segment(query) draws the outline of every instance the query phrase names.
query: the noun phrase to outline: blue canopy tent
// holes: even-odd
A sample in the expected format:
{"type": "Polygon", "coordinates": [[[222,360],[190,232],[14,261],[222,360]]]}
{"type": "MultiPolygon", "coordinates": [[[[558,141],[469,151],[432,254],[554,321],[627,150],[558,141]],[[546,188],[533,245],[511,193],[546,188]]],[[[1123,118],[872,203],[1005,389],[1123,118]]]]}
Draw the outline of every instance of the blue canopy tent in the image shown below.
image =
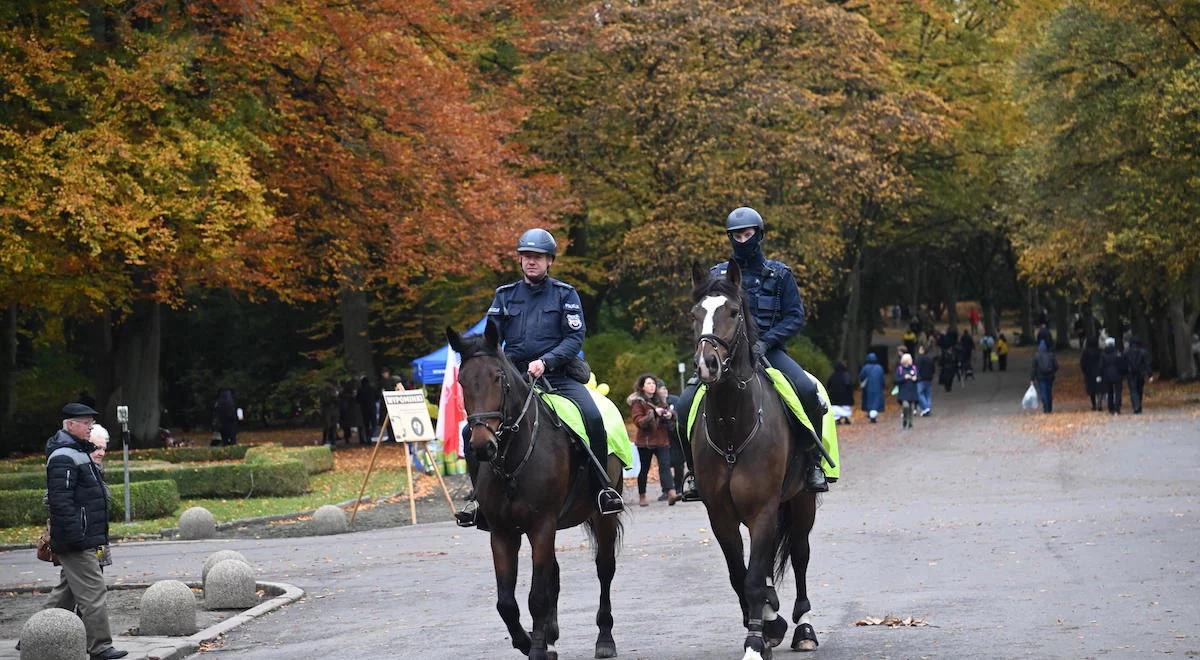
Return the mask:
{"type": "MultiPolygon", "coordinates": [[[[450,349],[448,344],[428,354],[412,361],[412,385],[440,385],[444,377],[447,355],[450,349]]],[[[465,332],[462,336],[472,336],[482,334],[488,318],[484,317],[465,332]]]]}

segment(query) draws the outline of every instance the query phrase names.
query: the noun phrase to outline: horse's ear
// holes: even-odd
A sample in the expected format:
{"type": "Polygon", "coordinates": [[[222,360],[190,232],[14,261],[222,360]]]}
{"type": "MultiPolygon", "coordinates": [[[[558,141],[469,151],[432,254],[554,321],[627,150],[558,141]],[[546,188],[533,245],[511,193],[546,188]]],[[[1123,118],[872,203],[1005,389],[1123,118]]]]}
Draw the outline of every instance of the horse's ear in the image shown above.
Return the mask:
{"type": "Polygon", "coordinates": [[[451,327],[447,325],[445,332],[448,341],[452,349],[456,352],[462,353],[462,338],[460,334],[451,327]]]}
{"type": "Polygon", "coordinates": [[[494,320],[489,317],[486,322],[485,327],[484,336],[486,344],[489,348],[497,349],[499,345],[499,329],[494,320]]]}
{"type": "Polygon", "coordinates": [[[735,260],[730,260],[726,276],[728,281],[736,287],[740,289],[742,274],[740,268],[735,260]]]}
{"type": "Polygon", "coordinates": [[[692,279],[694,288],[698,288],[708,280],[708,272],[696,261],[692,261],[692,279]]]}

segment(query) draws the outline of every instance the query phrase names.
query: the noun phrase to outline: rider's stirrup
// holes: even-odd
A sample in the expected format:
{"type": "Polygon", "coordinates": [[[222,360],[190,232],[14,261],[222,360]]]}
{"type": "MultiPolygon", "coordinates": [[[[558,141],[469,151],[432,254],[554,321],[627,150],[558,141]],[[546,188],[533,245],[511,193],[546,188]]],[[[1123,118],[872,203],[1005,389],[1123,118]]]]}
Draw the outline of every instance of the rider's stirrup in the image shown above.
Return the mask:
{"type": "Polygon", "coordinates": [[[606,487],[597,492],[597,506],[602,515],[607,515],[618,514],[624,510],[624,504],[620,494],[610,487],[606,487]]]}
{"type": "Polygon", "coordinates": [[[683,489],[680,494],[683,502],[688,502],[701,501],[702,498],[698,491],[694,475],[689,473],[685,476],[683,489]]]}

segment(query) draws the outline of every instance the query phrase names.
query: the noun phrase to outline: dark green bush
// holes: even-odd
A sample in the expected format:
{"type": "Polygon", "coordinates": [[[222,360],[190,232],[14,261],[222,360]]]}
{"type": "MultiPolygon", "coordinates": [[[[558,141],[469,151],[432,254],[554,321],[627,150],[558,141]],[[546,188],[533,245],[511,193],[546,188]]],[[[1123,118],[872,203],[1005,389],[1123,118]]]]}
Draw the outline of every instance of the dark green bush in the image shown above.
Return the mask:
{"type": "MultiPolygon", "coordinates": [[[[304,493],[308,488],[308,473],[300,460],[289,459],[273,462],[180,465],[174,467],[156,468],[130,467],[130,482],[141,482],[168,479],[176,483],[179,495],[185,498],[293,495],[304,493]]],[[[0,475],[0,491],[45,488],[45,472],[0,475]]],[[[123,483],[120,466],[112,465],[106,476],[111,483],[123,483]]]]}
{"type": "MultiPolygon", "coordinates": [[[[219,461],[224,460],[243,460],[251,447],[250,445],[230,445],[232,446],[156,448],[132,450],[129,457],[134,460],[155,460],[176,463],[219,461]]],[[[119,454],[119,448],[114,450],[119,454]]]]}
{"type": "MultiPolygon", "coordinates": [[[[150,519],[173,514],[180,504],[180,497],[175,482],[170,480],[131,482],[130,494],[134,520],[150,519]]],[[[49,515],[44,502],[45,493],[44,489],[0,491],[0,527],[42,524],[49,515]]],[[[124,486],[120,485],[110,488],[109,513],[110,523],[124,520],[124,486]]]]}
{"type": "Polygon", "coordinates": [[[807,371],[817,378],[820,382],[825,383],[833,372],[833,366],[830,360],[808,337],[801,335],[788,341],[787,350],[790,356],[807,371]]]}
{"type": "Polygon", "coordinates": [[[294,448],[286,448],[270,445],[252,447],[245,457],[247,463],[276,462],[283,460],[298,460],[303,463],[308,474],[316,474],[331,471],[334,467],[334,461],[331,449],[325,445],[294,448]]]}

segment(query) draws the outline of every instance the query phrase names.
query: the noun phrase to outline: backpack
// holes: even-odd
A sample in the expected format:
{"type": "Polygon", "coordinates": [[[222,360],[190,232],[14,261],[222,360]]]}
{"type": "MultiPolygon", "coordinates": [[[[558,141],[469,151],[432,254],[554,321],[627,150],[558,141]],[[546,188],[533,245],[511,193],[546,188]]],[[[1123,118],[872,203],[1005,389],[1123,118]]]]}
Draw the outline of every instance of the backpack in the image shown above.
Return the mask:
{"type": "Polygon", "coordinates": [[[1035,364],[1038,374],[1044,376],[1051,376],[1056,372],[1057,368],[1056,361],[1052,353],[1046,351],[1035,354],[1035,364]]]}

